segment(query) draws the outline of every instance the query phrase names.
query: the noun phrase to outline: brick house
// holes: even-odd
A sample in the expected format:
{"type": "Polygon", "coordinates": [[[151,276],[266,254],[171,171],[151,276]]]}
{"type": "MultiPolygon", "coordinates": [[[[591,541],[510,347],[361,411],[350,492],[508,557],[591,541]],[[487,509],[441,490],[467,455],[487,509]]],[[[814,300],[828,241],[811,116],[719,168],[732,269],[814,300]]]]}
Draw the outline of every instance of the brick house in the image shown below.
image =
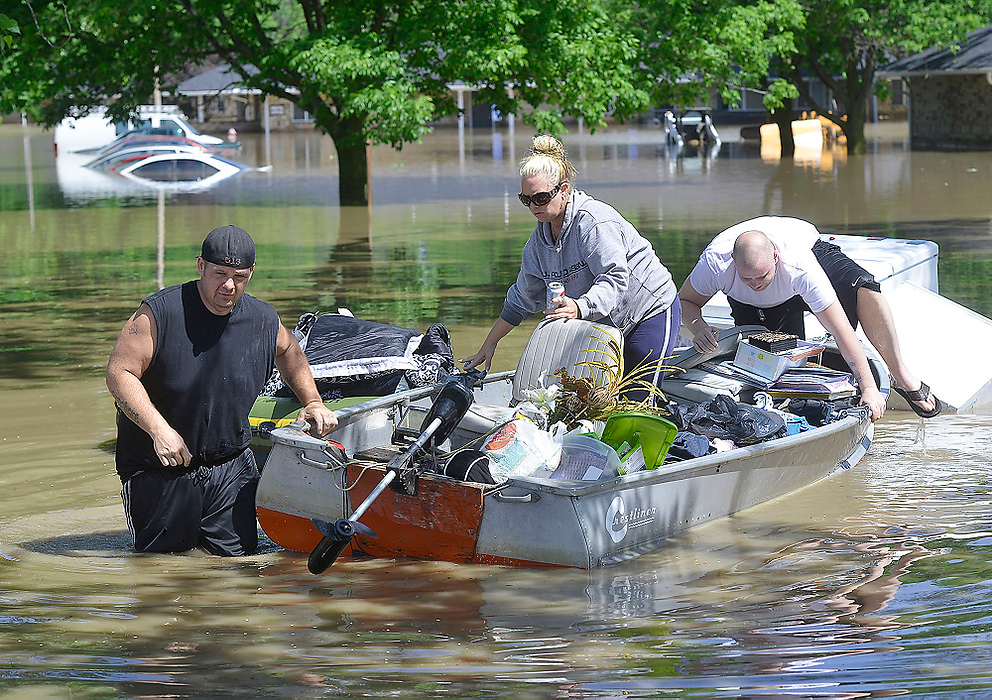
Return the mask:
{"type": "Polygon", "coordinates": [[[956,51],[934,48],[899,60],[882,67],[875,75],[882,79],[905,79],[909,88],[909,124],[911,148],[921,150],[992,150],[992,80],[992,24],[968,34],[967,41],[956,51]]]}

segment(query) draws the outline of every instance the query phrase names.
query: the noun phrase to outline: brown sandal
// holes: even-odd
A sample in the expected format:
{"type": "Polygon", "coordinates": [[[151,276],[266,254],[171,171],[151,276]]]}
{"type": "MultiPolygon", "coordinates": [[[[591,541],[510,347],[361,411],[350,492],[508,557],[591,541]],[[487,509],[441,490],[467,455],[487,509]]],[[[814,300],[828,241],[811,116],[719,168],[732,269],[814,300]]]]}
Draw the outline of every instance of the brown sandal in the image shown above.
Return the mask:
{"type": "Polygon", "coordinates": [[[940,414],[943,408],[941,401],[933,395],[934,405],[933,409],[928,410],[919,406],[917,402],[924,402],[932,395],[929,387],[926,383],[922,382],[920,388],[914,391],[907,391],[895,386],[891,387],[907,401],[914,412],[919,416],[923,418],[931,418],[940,414]]]}

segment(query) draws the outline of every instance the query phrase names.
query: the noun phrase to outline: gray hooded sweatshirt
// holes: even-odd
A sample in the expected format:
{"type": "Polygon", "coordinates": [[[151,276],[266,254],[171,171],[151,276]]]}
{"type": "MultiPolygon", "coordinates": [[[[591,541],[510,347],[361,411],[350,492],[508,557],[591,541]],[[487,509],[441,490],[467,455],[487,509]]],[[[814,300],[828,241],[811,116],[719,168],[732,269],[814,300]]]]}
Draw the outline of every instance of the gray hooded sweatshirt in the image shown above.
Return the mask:
{"type": "Polygon", "coordinates": [[[561,235],[557,243],[553,241],[550,224],[540,222],[524,246],[518,280],[509,288],[500,318],[515,326],[546,307],[546,284],[555,281],[563,283],[566,295],[576,301],[582,319],[614,325],[626,336],[641,321],[667,310],[676,298],[677,290],[670,273],[660,261],[649,242],[612,207],[574,189],[567,204],[561,235]]]}

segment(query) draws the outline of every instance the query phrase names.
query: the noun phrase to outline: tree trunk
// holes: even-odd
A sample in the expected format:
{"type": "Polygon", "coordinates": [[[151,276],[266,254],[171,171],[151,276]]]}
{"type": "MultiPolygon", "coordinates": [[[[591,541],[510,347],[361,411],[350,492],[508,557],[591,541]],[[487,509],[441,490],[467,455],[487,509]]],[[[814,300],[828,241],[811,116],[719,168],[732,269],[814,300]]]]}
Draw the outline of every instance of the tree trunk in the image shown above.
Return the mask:
{"type": "Polygon", "coordinates": [[[792,129],[792,123],[794,116],[793,106],[794,100],[790,98],[783,101],[783,106],[775,110],[772,115],[774,122],[779,126],[781,150],[781,157],[793,157],[795,154],[795,146],[794,137],[792,129]]]}
{"type": "Polygon", "coordinates": [[[867,100],[856,100],[847,106],[846,120],[840,124],[845,135],[847,143],[847,152],[850,156],[863,154],[867,151],[865,132],[867,100]]]}
{"type": "Polygon", "coordinates": [[[358,206],[367,207],[371,206],[370,195],[371,186],[370,159],[370,148],[367,144],[347,145],[340,145],[336,142],[338,158],[339,180],[339,206],[358,206]]]}
{"type": "Polygon", "coordinates": [[[361,136],[364,132],[364,123],[361,117],[354,116],[342,119],[319,104],[312,111],[316,119],[316,126],[331,138],[337,153],[339,181],[339,206],[370,207],[371,187],[370,147],[361,136]]]}

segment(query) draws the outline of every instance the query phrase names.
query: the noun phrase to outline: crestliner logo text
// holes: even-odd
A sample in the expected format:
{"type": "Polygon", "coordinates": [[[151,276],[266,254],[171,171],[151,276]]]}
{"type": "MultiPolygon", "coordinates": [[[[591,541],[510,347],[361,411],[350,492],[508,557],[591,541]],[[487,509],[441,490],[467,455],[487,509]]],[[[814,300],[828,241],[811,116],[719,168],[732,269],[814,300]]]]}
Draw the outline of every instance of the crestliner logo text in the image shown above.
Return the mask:
{"type": "Polygon", "coordinates": [[[657,507],[646,508],[636,507],[627,514],[625,504],[621,496],[616,496],[608,509],[606,516],[606,526],[609,533],[614,542],[620,542],[626,535],[628,530],[652,523],[656,519],[657,507]]]}

